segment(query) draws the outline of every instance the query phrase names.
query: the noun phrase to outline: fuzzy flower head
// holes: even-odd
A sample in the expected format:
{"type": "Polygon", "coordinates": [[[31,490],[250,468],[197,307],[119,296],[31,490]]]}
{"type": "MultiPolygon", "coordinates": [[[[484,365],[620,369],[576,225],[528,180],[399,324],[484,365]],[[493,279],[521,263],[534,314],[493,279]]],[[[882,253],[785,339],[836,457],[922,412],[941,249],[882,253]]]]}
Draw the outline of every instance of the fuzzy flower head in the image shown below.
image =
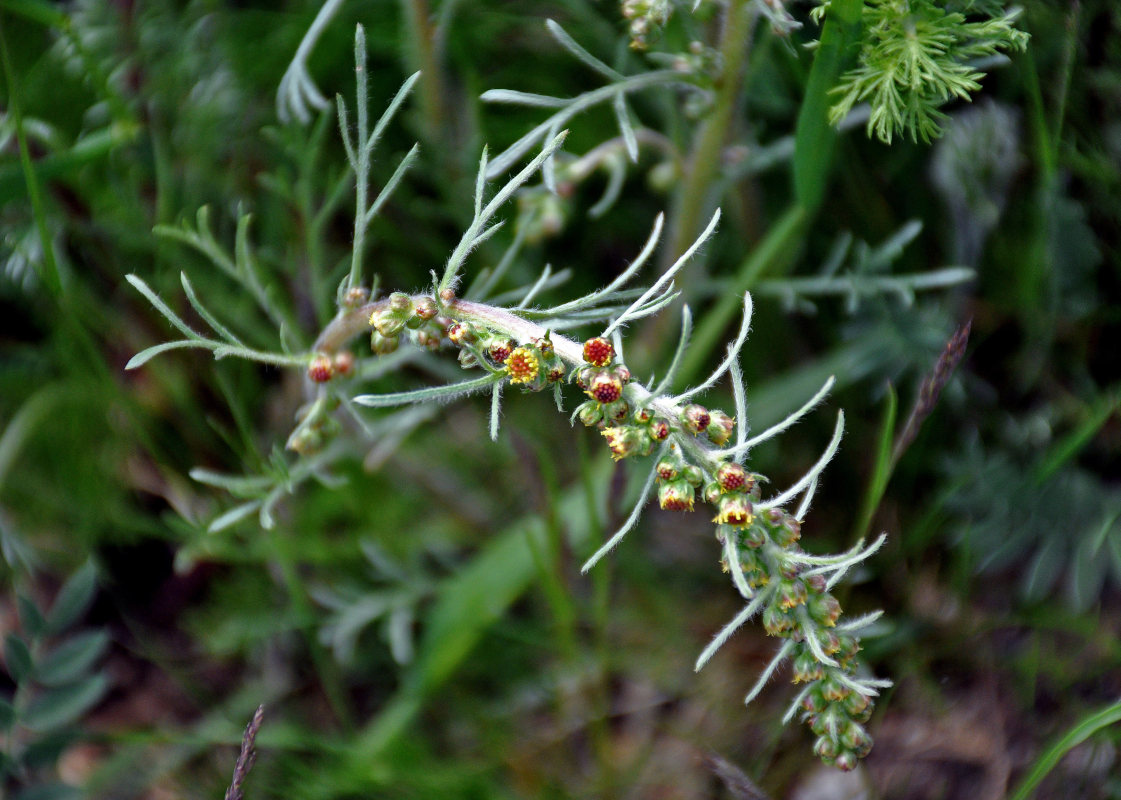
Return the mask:
{"type": "Polygon", "coordinates": [[[749,491],[754,484],[754,478],[740,465],[734,462],[725,462],[718,467],[715,473],[715,478],[722,492],[728,493],[732,492],[749,491]]]}
{"type": "Polygon", "coordinates": [[[619,400],[622,395],[622,382],[610,372],[603,371],[595,374],[588,385],[587,393],[590,397],[603,404],[609,404],[619,400]]]}
{"type": "Polygon", "coordinates": [[[522,346],[513,350],[505,360],[505,366],[510,376],[511,384],[524,384],[531,383],[537,379],[540,369],[540,360],[535,348],[522,346]]]}
{"type": "Polygon", "coordinates": [[[745,527],[751,524],[754,518],[754,510],[751,502],[741,494],[730,494],[722,497],[719,502],[718,513],[713,521],[720,524],[736,527],[745,527]]]}
{"type": "Polygon", "coordinates": [[[692,511],[694,502],[694,489],[684,478],[665,482],[660,485],[658,493],[660,507],[665,510],[678,511],[692,511]]]}
{"type": "Polygon", "coordinates": [[[595,337],[585,341],[583,348],[583,357],[586,362],[598,367],[605,367],[611,362],[615,355],[615,351],[611,342],[604,338],[600,337],[595,337]]]}
{"type": "Polygon", "coordinates": [[[605,437],[613,459],[617,461],[629,456],[641,453],[643,446],[649,442],[648,438],[644,436],[642,431],[630,426],[609,427],[602,431],[603,436],[605,437]]]}

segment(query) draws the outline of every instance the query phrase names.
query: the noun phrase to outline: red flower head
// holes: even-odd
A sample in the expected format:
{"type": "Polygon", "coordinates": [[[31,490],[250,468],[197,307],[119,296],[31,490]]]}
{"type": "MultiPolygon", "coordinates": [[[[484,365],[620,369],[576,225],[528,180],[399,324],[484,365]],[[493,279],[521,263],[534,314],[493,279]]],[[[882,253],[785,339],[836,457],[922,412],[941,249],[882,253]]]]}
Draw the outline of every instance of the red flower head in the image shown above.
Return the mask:
{"type": "Polygon", "coordinates": [[[727,492],[748,491],[754,483],[754,478],[746,472],[742,466],[733,462],[726,462],[716,469],[715,477],[722,491],[727,492]]]}
{"type": "Polygon", "coordinates": [[[613,346],[608,340],[601,337],[595,337],[586,341],[583,346],[583,357],[586,362],[598,367],[605,367],[611,362],[615,355],[615,351],[613,346]]]}
{"type": "Polygon", "coordinates": [[[593,376],[587,390],[588,395],[602,404],[608,404],[619,400],[622,394],[622,384],[615,376],[608,372],[599,372],[593,376]]]}

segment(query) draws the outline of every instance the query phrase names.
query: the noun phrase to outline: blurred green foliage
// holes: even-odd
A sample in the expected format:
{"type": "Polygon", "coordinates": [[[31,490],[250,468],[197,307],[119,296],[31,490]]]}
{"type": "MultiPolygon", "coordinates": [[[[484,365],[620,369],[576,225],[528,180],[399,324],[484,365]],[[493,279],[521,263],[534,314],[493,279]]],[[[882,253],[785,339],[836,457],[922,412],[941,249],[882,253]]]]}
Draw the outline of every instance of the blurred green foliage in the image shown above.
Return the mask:
{"type": "MultiPolygon", "coordinates": [[[[125,373],[130,356],[169,337],[168,325],[124,280],[132,272],[196,325],[179,273],[254,347],[276,346],[277,326],[236,283],[189,249],[152,233],[209,205],[215,240],[232,248],[240,214],[252,213],[251,244],[296,341],[311,342],[327,315],[350,254],[350,195],[312,224],[343,175],[344,153],[330,113],[306,127],[277,122],[274,92],[319,4],[0,0],[4,76],[0,92],[0,541],[7,584],[0,620],[9,644],[0,696],[14,699],[52,685],[39,658],[85,643],[84,669],[55,685],[90,685],[59,719],[84,718],[31,770],[9,770],[3,793],[68,784],[88,797],[218,797],[228,783],[240,730],[261,701],[269,707],[247,797],[735,797],[731,780],[704,759],[716,752],[772,796],[788,796],[812,761],[801,730],[779,728],[783,694],[743,709],[737,699],[773,649],[761,634],[743,632],[698,678],[692,658],[735,608],[736,598],[716,571],[707,522],[652,512],[612,559],[585,578],[577,566],[620,520],[638,486],[583,430],[570,430],[543,397],[510,397],[499,442],[488,441],[486,403],[472,399],[380,436],[386,441],[283,494],[270,531],[250,516],[213,534],[207,526],[235,503],[190,471],[290,478],[295,460],[281,450],[303,398],[297,375],[184,350],[125,373]],[[100,633],[38,632],[35,613],[91,575],[98,564],[99,596],[69,623],[100,633]]],[[[544,262],[574,268],[561,300],[605,284],[639,248],[657,211],[721,202],[725,225],[685,287],[698,318],[696,375],[716,359],[739,304],[720,311],[729,286],[758,290],[746,369],[752,429],[773,424],[835,373],[851,427],[806,523],[806,549],[845,548],[873,474],[888,380],[906,409],[952,331],[972,316],[972,348],[916,440],[894,468],[874,520],[891,538],[845,598],[847,612],[885,607],[892,622],[866,655],[901,685],[871,724],[880,748],[865,768],[882,797],[930,797],[892,775],[930,768],[902,734],[915,730],[953,768],[986,772],[998,761],[1023,776],[1045,744],[1118,697],[1119,504],[1121,287],[1121,11],[1108,0],[1027,1],[1020,24],[1032,37],[1028,52],[987,75],[980,104],[947,104],[946,137],[931,147],[828,132],[821,96],[813,119],[799,120],[808,86],[830,87],[801,45],[819,34],[800,5],[788,9],[806,28],[776,33],[767,20],[751,22],[741,85],[717,139],[719,157],[703,182],[682,165],[713,119],[665,87],[633,95],[633,117],[666,137],[667,149],[643,148],[614,205],[596,220],[584,215],[605,189],[600,172],[575,188],[561,235],[528,245],[506,282],[529,283],[544,262]],[[913,300],[876,292],[856,303],[796,292],[798,279],[923,274],[947,264],[975,268],[975,282],[913,300]],[[1004,726],[979,726],[991,753],[970,758],[947,746],[960,709],[995,702],[1004,726]],[[876,261],[909,220],[923,221],[909,244],[876,261]],[[874,243],[843,261],[850,240],[874,243]]],[[[625,75],[653,67],[628,45],[627,24],[613,3],[352,2],[326,30],[308,65],[324,92],[352,93],[354,23],[367,27],[371,105],[377,110],[423,62],[436,65],[381,144],[372,182],[380,187],[416,139],[421,158],[372,227],[367,261],[389,289],[425,286],[469,221],[474,171],[483,142],[497,154],[546,116],[538,109],[481,104],[481,92],[498,87],[570,98],[603,83],[551,39],[542,20],[554,17],[582,46],[625,75]],[[446,35],[426,40],[416,21],[437,21],[446,35]]],[[[1121,798],[1121,786],[1098,766],[1117,756],[1118,728],[1095,725],[1077,763],[1040,780],[1036,797],[1121,798]]],[[[829,434],[823,414],[753,454],[779,486],[803,472],[829,434]]],[[[687,55],[690,40],[718,42],[720,10],[707,3],[695,18],[680,7],[650,50],[687,55]]],[[[634,332],[628,360],[640,373],[659,369],[672,352],[674,325],[662,320],[634,332]]],[[[567,150],[580,154],[618,133],[610,109],[595,109],[574,120],[567,150]]],[[[374,383],[386,391],[457,373],[422,361],[374,383]]],[[[4,711],[5,753],[29,730],[4,711]]],[[[479,252],[474,267],[496,261],[509,237],[479,252]]],[[[944,796],[971,796],[942,774],[944,796]]]]}

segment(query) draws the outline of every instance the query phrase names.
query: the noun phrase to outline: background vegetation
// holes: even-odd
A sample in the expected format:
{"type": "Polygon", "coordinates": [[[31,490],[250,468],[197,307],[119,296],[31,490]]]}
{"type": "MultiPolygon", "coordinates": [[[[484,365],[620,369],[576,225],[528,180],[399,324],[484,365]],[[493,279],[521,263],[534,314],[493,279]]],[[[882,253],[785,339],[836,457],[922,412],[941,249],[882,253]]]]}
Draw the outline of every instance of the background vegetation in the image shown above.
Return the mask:
{"type": "MultiPolygon", "coordinates": [[[[232,249],[239,211],[289,336],[306,346],[327,318],[352,237],[349,195],[319,214],[346,163],[332,113],[305,125],[278,123],[275,90],[319,4],[0,0],[3,116],[0,132],[0,530],[4,581],[3,794],[21,797],[219,797],[227,785],[242,729],[260,703],[268,706],[246,797],[842,797],[848,780],[871,797],[1003,797],[1024,786],[1044,797],[1120,798],[1121,425],[1120,421],[1121,13],[1114,2],[1027,0],[1019,25],[1032,36],[1028,51],[992,68],[976,101],[947,105],[946,135],[932,145],[897,136],[890,147],[856,129],[839,136],[833,158],[791,164],[792,137],[809,78],[810,6],[789,4],[799,30],[756,17],[724,149],[703,182],[646,146],[609,211],[588,217],[607,180],[598,173],[561,200],[526,192],[519,202],[553,214],[507,277],[511,287],[531,281],[545,261],[574,270],[558,301],[602,285],[639,250],[655,214],[722,198],[723,229],[682,283],[698,318],[697,377],[736,323],[718,312],[729,285],[756,291],[756,316],[744,361],[753,430],[797,407],[832,373],[851,425],[803,530],[809,551],[843,550],[866,528],[889,531],[889,541],[841,596],[847,611],[887,610],[881,636],[864,642],[874,671],[897,680],[870,724],[877,747],[857,773],[816,772],[808,731],[777,724],[791,693],[783,678],[747,708],[738,703],[775,646],[749,625],[697,676],[694,656],[737,608],[704,520],[650,509],[641,526],[588,577],[578,566],[627,511],[628,480],[588,430],[566,426],[547,398],[510,396],[498,442],[488,440],[488,405],[477,398],[381,431],[374,446],[336,461],[329,481],[306,480],[283,446],[303,397],[302,374],[180,350],[126,373],[133,354],[170,336],[166,323],[124,279],[132,272],[187,315],[180,273],[255,345],[276,347],[277,326],[237,284],[190,249],[152,232],[209,208],[215,240],[232,249]],[[972,318],[969,350],[917,436],[890,471],[890,446],[951,334],[972,318]],[[214,533],[210,524],[237,503],[197,469],[266,479],[281,490],[271,530],[249,515],[214,533]],[[975,280],[915,297],[872,289],[878,277],[929,272],[946,264],[975,268],[975,280]],[[846,291],[815,295],[797,281],[833,268],[846,291]],[[806,186],[820,194],[820,209],[790,213],[806,186]]],[[[353,26],[366,26],[373,114],[417,68],[425,74],[378,150],[373,185],[383,185],[415,140],[421,156],[372,227],[367,262],[388,288],[423,288],[469,223],[474,171],[483,142],[500,151],[545,117],[540,109],[485,105],[478,96],[493,87],[572,97],[602,84],[545,30],[552,17],[586,48],[628,75],[645,67],[613,2],[351,2],[327,29],[308,66],[325,92],[353,93],[353,26]]],[[[822,412],[753,454],[752,464],[781,486],[806,470],[828,438],[833,416],[822,412]]],[[[667,87],[633,97],[634,114],[686,154],[713,119],[667,87]]],[[[673,353],[676,320],[666,316],[632,332],[628,363],[643,375],[673,353]]],[[[566,149],[578,154],[617,134],[610,108],[575,120],[566,149]]],[[[677,14],[654,49],[685,53],[696,33],[717,36],[714,8],[687,25],[677,14]]],[[[378,380],[383,390],[434,380],[424,363],[378,380]]]]}

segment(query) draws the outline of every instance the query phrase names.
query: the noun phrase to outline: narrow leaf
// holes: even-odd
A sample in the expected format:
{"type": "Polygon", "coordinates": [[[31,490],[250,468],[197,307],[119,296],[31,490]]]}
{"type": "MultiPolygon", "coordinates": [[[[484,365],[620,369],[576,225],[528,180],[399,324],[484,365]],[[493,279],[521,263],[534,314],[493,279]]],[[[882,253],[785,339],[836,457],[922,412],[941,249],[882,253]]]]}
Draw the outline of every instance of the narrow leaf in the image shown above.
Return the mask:
{"type": "Polygon", "coordinates": [[[83,616],[92,602],[97,588],[97,571],[93,561],[87,561],[75,574],[68,579],[61,589],[47,617],[47,629],[49,633],[57,634],[66,630],[83,616]]]}
{"type": "Polygon", "coordinates": [[[482,390],[504,379],[506,375],[502,372],[496,372],[478,378],[456,383],[404,392],[381,394],[369,394],[356,396],[353,400],[357,404],[373,408],[389,407],[429,401],[447,401],[459,396],[482,390]]]}
{"type": "Polygon", "coordinates": [[[17,633],[10,633],[5,637],[4,648],[4,655],[5,665],[9,675],[15,683],[19,684],[24,682],[30,675],[33,669],[33,662],[30,650],[26,642],[17,633]]]}
{"type": "Polygon", "coordinates": [[[104,630],[82,632],[69,637],[56,646],[42,658],[36,672],[36,679],[45,686],[57,686],[75,681],[90,670],[104,653],[109,642],[109,636],[104,630]]]}
{"type": "Polygon", "coordinates": [[[74,723],[102,699],[110,686],[107,674],[102,672],[77,683],[53,689],[42,694],[30,704],[22,718],[23,725],[38,732],[45,732],[63,728],[74,723]]]}

